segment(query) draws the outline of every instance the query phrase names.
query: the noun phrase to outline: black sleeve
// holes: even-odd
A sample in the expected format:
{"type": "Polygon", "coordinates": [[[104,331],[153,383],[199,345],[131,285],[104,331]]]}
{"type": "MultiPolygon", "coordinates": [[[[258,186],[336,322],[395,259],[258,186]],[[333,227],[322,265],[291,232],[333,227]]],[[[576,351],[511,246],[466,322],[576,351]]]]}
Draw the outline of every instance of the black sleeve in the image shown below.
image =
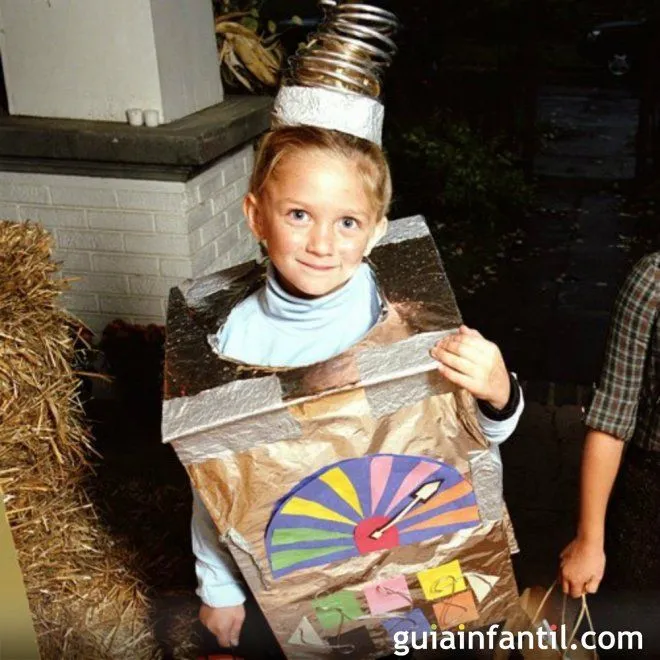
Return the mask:
{"type": "Polygon", "coordinates": [[[485,416],[494,421],[504,421],[512,417],[519,405],[521,396],[520,387],[516,379],[511,372],[509,372],[510,388],[510,393],[509,398],[505,406],[500,411],[484,400],[477,400],[479,408],[485,416]]]}

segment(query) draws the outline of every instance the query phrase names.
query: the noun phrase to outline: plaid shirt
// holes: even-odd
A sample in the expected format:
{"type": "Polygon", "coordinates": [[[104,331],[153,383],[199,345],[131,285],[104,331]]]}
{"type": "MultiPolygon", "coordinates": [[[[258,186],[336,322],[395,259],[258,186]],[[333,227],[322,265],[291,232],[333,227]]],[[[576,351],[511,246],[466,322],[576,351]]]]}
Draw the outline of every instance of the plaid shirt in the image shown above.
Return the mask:
{"type": "Polygon", "coordinates": [[[600,381],[586,419],[587,426],[626,441],[632,441],[635,445],[647,450],[660,451],[660,324],[658,320],[658,309],[660,301],[659,273],[660,269],[660,252],[655,252],[639,261],[628,276],[617,298],[608,339],[604,365],[600,381]]]}

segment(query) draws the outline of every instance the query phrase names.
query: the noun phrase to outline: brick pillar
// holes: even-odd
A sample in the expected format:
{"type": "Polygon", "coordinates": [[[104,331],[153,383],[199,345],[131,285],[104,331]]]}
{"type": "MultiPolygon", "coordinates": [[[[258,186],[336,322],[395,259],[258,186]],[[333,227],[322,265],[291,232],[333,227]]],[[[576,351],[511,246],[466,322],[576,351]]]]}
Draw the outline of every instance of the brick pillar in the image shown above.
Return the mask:
{"type": "Polygon", "coordinates": [[[57,247],[55,257],[62,262],[63,276],[75,278],[70,292],[63,297],[63,304],[98,333],[112,319],[121,318],[131,323],[164,323],[168,290],[188,277],[195,277],[248,260],[256,256],[258,248],[243,219],[242,200],[246,192],[253,159],[253,146],[249,143],[219,160],[206,171],[186,182],[137,180],[63,175],[0,172],[0,193],[2,216],[7,219],[39,221],[53,233],[57,247]]]}
{"type": "Polygon", "coordinates": [[[129,108],[158,110],[163,122],[169,122],[221,102],[223,95],[217,56],[212,5],[211,0],[0,0],[0,42],[10,113],[30,116],[91,119],[124,122],[129,108]]]}

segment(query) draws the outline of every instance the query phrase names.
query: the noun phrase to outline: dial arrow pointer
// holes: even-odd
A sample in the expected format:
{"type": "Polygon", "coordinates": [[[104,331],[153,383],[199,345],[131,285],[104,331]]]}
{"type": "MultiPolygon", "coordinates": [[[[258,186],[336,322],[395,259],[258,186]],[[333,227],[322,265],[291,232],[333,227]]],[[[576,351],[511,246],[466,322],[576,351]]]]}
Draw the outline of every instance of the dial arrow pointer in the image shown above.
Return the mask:
{"type": "Polygon", "coordinates": [[[445,479],[438,479],[440,480],[426,483],[416,490],[412,495],[412,500],[395,516],[384,525],[372,532],[369,536],[372,539],[377,540],[381,538],[383,534],[400,520],[406,516],[414,507],[421,503],[425,503],[439,491],[445,479]]]}

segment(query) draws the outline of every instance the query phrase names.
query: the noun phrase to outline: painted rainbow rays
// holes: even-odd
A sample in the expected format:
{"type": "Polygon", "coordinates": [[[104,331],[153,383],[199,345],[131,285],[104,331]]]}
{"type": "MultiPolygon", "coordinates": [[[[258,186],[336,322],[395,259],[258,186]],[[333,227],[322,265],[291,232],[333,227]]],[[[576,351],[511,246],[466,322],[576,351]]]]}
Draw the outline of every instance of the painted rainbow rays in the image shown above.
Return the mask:
{"type": "Polygon", "coordinates": [[[416,543],[478,525],[480,521],[476,500],[471,484],[452,467],[444,463],[428,458],[400,455],[381,454],[342,461],[323,469],[294,488],[275,510],[266,531],[266,546],[273,576],[278,578],[298,570],[343,560],[368,553],[416,543]]]}

